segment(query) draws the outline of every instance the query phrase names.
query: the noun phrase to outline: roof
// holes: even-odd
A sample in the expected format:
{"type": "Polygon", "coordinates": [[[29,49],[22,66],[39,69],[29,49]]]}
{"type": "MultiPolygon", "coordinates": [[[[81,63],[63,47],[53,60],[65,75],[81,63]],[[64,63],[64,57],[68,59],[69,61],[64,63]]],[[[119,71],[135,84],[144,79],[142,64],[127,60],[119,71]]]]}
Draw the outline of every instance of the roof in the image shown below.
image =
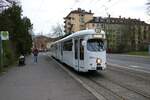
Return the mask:
{"type": "Polygon", "coordinates": [[[64,19],[69,17],[71,13],[72,15],[73,13],[76,14],[81,14],[79,13],[84,14],[93,14],[91,15],[95,14],[91,12],[91,10],[88,12],[84,10],[83,10],[80,8],[76,9],[78,10],[74,10],[69,13],[64,19]]]}
{"type": "MultiPolygon", "coordinates": [[[[54,43],[54,44],[60,42],[67,40],[73,37],[81,36],[86,35],[91,35],[96,34],[96,33],[95,29],[87,29],[89,30],[84,30],[76,32],[66,37],[55,42],[54,43]]],[[[105,34],[106,33],[102,30],[101,29],[101,34],[105,34]]]]}
{"type": "Polygon", "coordinates": [[[141,21],[138,19],[124,18],[120,18],[122,17],[118,18],[108,17],[104,18],[100,17],[92,17],[94,18],[86,23],[86,24],[89,23],[104,23],[117,24],[136,24],[149,25],[143,21],[141,21]]]}

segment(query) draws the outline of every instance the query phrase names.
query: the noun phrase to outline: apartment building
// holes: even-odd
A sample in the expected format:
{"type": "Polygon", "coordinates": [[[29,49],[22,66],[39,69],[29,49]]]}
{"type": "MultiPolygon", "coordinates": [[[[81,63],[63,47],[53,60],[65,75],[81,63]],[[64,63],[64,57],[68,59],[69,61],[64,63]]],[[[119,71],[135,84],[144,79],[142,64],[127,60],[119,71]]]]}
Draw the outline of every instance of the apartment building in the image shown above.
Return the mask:
{"type": "Polygon", "coordinates": [[[150,42],[150,25],[144,22],[145,21],[140,21],[139,19],[123,18],[121,18],[121,16],[118,18],[114,18],[109,16],[109,17],[104,18],[100,17],[92,17],[94,18],[86,23],[85,24],[86,28],[91,29],[98,27],[100,27],[106,32],[107,38],[107,48],[111,49],[114,52],[123,52],[135,50],[143,50],[147,48],[148,42],[150,42]]]}
{"type": "Polygon", "coordinates": [[[49,38],[45,36],[39,35],[40,36],[35,36],[33,39],[33,46],[39,49],[40,51],[48,49],[47,48],[47,43],[49,42],[49,38]]]}
{"type": "Polygon", "coordinates": [[[95,14],[91,12],[91,11],[90,9],[88,13],[87,11],[81,9],[81,8],[76,9],[78,10],[74,10],[69,13],[64,19],[65,21],[64,20],[65,25],[64,28],[65,30],[63,31],[67,34],[70,34],[74,32],[86,29],[85,24],[86,23],[90,20],[94,19],[93,18],[93,14],[95,14]]]}
{"type": "Polygon", "coordinates": [[[74,32],[86,29],[94,29],[98,27],[102,28],[106,33],[107,39],[107,47],[109,50],[110,48],[112,52],[123,52],[137,50],[146,50],[148,47],[149,42],[150,44],[150,25],[146,23],[143,21],[141,21],[138,19],[125,18],[120,16],[117,18],[111,17],[109,14],[109,16],[104,18],[100,17],[94,17],[92,12],[91,11],[91,10],[88,12],[79,8],[76,10],[74,10],[69,13],[64,19],[65,19],[64,24],[65,22],[65,33],[70,34],[74,32]]]}

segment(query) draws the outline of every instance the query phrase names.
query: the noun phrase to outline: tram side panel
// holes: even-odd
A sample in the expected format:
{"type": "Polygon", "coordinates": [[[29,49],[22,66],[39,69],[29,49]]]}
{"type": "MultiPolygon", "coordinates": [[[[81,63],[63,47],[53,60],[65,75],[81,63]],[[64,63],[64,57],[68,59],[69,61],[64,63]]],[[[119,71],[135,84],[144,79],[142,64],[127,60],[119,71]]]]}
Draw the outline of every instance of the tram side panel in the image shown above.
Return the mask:
{"type": "Polygon", "coordinates": [[[68,40],[63,42],[63,47],[62,45],[63,49],[63,62],[72,67],[73,65],[73,48],[72,50],[73,44],[72,39],[68,40]]]}
{"type": "Polygon", "coordinates": [[[57,53],[57,59],[61,61],[61,43],[58,43],[57,46],[58,46],[57,53]]]}

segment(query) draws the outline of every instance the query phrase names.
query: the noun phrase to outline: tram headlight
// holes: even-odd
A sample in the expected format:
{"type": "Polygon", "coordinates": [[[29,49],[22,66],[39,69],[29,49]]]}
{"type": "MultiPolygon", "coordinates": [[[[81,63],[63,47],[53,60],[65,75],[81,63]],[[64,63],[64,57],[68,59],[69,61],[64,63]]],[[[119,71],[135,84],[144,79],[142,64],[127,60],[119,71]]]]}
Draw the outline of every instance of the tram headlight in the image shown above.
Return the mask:
{"type": "Polygon", "coordinates": [[[97,58],[96,61],[97,64],[101,64],[102,62],[103,61],[99,58],[97,58]]]}

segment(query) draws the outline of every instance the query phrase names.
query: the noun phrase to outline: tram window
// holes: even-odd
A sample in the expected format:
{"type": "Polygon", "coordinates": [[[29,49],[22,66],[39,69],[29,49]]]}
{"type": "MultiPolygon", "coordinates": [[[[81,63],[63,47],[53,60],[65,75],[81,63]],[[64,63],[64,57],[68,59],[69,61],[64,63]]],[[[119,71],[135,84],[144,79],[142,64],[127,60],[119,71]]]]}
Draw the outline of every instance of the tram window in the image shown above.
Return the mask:
{"type": "Polygon", "coordinates": [[[84,46],[82,44],[83,39],[80,39],[80,60],[84,60],[84,46]]]}
{"type": "Polygon", "coordinates": [[[69,41],[65,41],[63,44],[63,50],[66,51],[72,51],[72,40],[67,40],[69,41]]]}
{"type": "Polygon", "coordinates": [[[87,49],[90,51],[104,51],[105,50],[104,43],[101,39],[89,39],[87,42],[87,49]]]}
{"type": "Polygon", "coordinates": [[[75,59],[78,59],[78,40],[75,40],[75,44],[74,48],[75,52],[75,59]]]}

